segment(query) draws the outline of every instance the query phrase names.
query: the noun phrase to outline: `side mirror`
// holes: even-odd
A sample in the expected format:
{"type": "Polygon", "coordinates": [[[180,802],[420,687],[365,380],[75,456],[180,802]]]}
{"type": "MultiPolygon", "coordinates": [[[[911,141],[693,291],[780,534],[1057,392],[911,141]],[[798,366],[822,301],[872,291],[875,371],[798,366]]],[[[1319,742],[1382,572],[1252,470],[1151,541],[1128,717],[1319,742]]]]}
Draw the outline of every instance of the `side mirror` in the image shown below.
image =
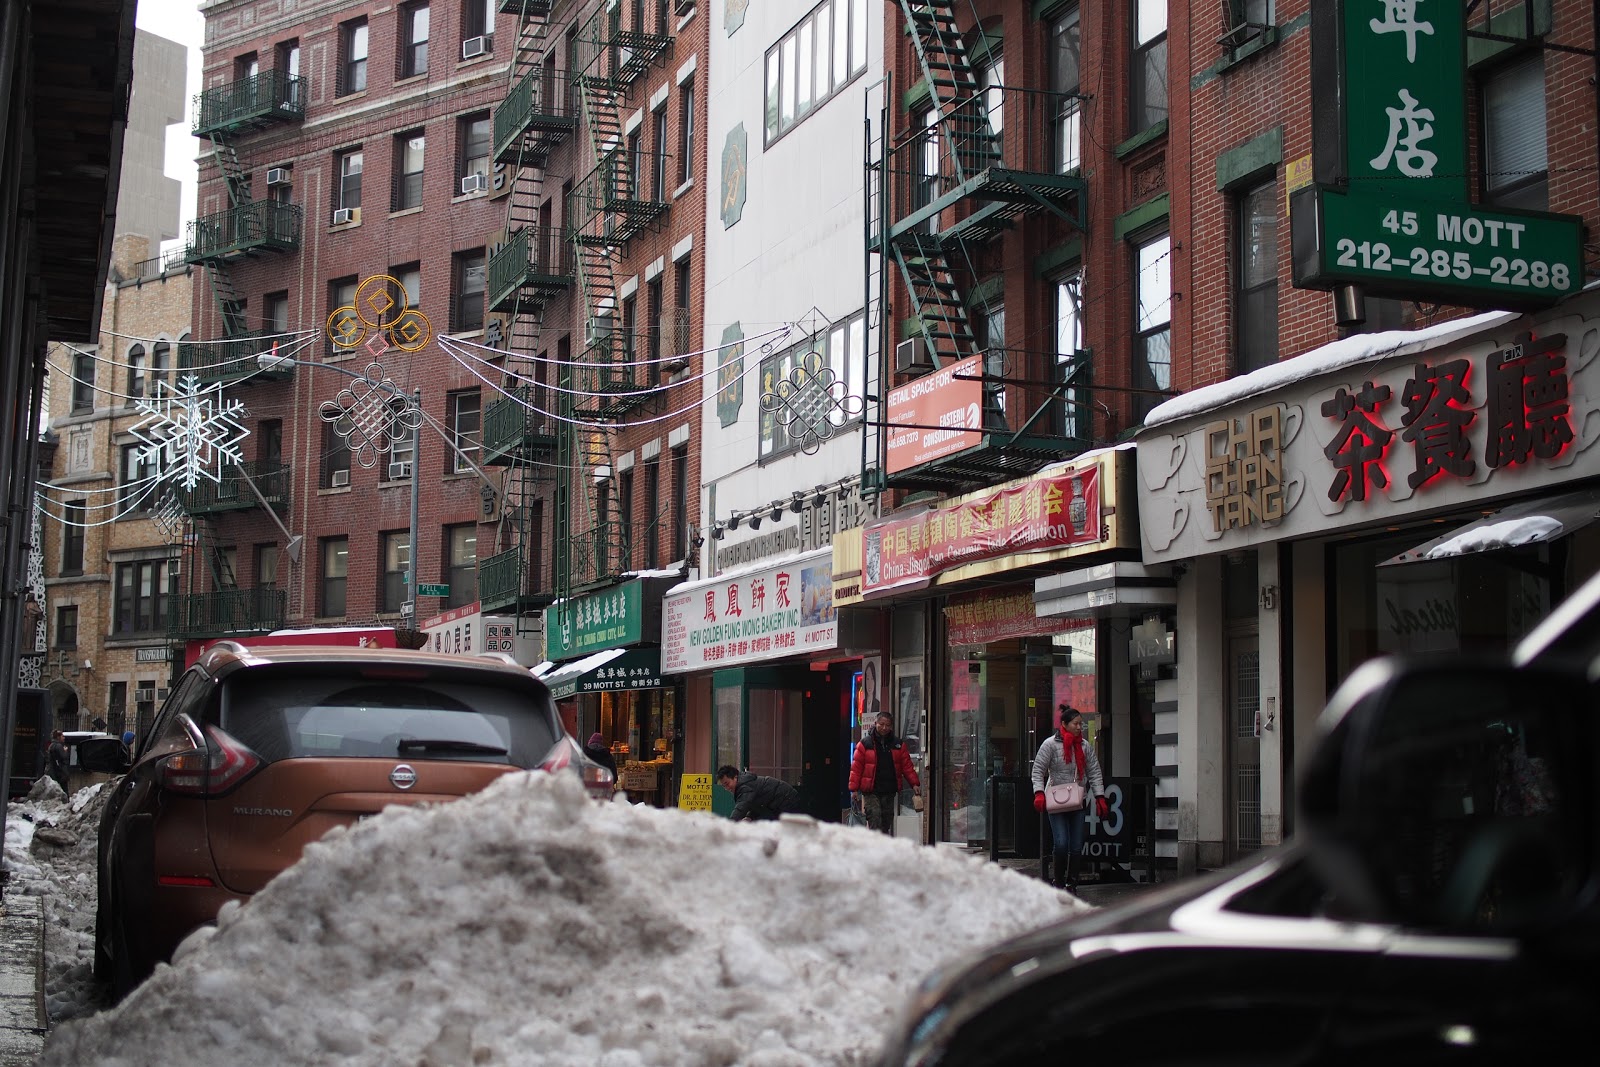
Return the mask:
{"type": "Polygon", "coordinates": [[[131,765],[128,750],[120,738],[88,738],[75,746],[79,768],[84,771],[112,774],[124,774],[131,765]]]}
{"type": "Polygon", "coordinates": [[[1342,898],[1371,919],[1448,932],[1518,934],[1558,925],[1595,892],[1595,792],[1600,760],[1595,719],[1600,691],[1577,671],[1473,662],[1406,663],[1379,659],[1351,674],[1324,712],[1328,735],[1302,776],[1301,817],[1316,868],[1342,898]]]}

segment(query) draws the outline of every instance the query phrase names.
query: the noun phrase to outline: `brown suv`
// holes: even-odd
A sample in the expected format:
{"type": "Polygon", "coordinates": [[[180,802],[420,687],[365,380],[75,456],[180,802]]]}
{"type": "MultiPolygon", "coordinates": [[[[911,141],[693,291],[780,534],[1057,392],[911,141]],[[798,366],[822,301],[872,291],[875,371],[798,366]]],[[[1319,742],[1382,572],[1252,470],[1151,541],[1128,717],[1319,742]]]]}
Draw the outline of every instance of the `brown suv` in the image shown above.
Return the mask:
{"type": "Polygon", "coordinates": [[[500,775],[534,769],[579,774],[596,796],[610,796],[612,772],[587,759],[562,727],[547,688],[526,669],[491,657],[436,655],[406,650],[294,647],[250,649],[223,641],[206,652],[173,689],[132,759],[119,743],[84,755],[99,770],[126,773],[107,802],[99,833],[95,974],[123,995],[196,928],[213,920],[225,901],[246,899],[296,860],[307,843],[392,805],[445,801],[481,790],[500,775]]]}

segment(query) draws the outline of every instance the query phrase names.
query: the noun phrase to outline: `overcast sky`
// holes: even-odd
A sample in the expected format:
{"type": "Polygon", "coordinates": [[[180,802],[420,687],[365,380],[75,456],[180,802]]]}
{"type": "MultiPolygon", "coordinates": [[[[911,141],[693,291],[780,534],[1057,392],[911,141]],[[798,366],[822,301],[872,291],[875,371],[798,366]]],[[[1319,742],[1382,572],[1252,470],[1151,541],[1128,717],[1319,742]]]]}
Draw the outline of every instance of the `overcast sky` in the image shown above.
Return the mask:
{"type": "Polygon", "coordinates": [[[183,184],[180,212],[180,238],[168,246],[181,243],[186,223],[194,217],[196,189],[195,141],[182,135],[191,127],[192,96],[197,92],[201,77],[201,47],[204,23],[198,0],[137,0],[136,25],[140,28],[189,47],[188,82],[185,97],[186,124],[169,128],[165,170],[168,176],[179,179],[183,184]]]}

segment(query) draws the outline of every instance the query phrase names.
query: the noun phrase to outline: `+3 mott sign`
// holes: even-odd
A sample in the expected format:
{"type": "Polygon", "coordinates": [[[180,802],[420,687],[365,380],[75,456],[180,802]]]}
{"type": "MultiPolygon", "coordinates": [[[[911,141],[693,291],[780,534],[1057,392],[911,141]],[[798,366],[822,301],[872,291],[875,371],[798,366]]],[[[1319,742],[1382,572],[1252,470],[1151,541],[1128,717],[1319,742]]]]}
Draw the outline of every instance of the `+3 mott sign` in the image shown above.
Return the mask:
{"type": "Polygon", "coordinates": [[[1327,290],[1358,283],[1372,294],[1439,301],[1469,307],[1530,309],[1549,306],[1583,287],[1582,220],[1576,216],[1485,207],[1469,202],[1466,16],[1462,0],[1312,0],[1314,183],[1291,196],[1294,282],[1297,287],[1327,290]]]}

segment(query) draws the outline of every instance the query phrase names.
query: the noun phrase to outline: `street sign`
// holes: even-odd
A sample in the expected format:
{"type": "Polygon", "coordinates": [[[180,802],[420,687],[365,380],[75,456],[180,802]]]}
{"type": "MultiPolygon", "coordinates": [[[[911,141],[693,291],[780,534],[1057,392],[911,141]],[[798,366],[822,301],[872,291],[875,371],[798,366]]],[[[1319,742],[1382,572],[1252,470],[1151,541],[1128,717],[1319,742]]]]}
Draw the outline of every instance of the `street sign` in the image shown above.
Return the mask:
{"type": "Polygon", "coordinates": [[[423,596],[446,597],[450,595],[450,586],[447,584],[435,584],[419,583],[418,588],[418,595],[423,596]]]}

